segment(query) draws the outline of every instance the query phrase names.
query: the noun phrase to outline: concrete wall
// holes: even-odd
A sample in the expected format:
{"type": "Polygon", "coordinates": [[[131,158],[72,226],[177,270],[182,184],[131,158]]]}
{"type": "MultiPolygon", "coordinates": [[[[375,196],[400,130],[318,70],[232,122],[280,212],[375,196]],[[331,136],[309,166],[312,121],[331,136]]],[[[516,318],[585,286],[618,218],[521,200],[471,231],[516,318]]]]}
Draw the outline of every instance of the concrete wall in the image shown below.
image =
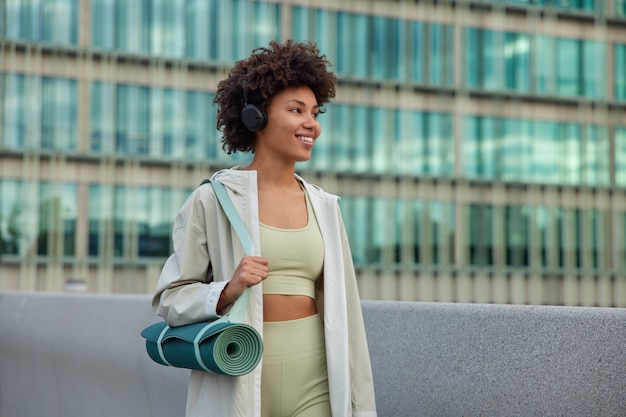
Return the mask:
{"type": "MultiPolygon", "coordinates": [[[[626,309],[364,301],[363,308],[370,346],[380,417],[426,416],[557,416],[626,416],[626,309]]],[[[0,294],[0,417],[125,417],[183,416],[188,371],[156,365],[146,356],[140,332],[143,327],[156,321],[147,296],[75,295],[15,292],[0,294]]]]}

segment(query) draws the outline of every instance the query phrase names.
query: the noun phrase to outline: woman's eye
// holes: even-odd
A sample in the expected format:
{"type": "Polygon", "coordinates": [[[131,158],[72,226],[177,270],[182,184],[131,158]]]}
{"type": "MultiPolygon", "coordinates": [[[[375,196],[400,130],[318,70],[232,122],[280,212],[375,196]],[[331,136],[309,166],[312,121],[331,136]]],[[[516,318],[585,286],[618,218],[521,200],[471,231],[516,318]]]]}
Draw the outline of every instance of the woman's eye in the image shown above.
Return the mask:
{"type": "Polygon", "coordinates": [[[294,108],[290,110],[291,112],[296,113],[300,113],[300,109],[296,108],[294,108]]]}
{"type": "Polygon", "coordinates": [[[317,112],[319,113],[314,113],[312,114],[313,118],[318,119],[321,114],[322,113],[317,112]]]}

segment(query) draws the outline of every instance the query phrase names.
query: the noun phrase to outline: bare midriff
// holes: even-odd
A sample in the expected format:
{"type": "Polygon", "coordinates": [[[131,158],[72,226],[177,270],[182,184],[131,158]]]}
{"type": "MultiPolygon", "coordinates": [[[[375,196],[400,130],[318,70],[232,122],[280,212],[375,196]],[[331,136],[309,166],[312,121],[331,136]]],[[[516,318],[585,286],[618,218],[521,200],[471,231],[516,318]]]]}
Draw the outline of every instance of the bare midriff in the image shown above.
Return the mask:
{"type": "Polygon", "coordinates": [[[307,317],[316,314],[317,310],[315,300],[309,296],[299,295],[284,295],[268,294],[263,296],[263,306],[264,322],[271,322],[295,320],[307,317]]]}

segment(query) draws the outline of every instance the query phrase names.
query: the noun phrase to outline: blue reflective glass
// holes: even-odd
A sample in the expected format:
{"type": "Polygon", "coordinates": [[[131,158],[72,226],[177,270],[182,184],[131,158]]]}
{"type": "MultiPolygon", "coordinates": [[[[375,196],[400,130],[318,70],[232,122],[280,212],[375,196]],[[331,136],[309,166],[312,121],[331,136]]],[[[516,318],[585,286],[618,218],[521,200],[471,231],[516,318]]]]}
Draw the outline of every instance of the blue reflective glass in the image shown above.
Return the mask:
{"type": "Polygon", "coordinates": [[[418,21],[411,22],[410,28],[411,46],[410,64],[411,72],[411,80],[417,83],[424,83],[425,79],[424,74],[424,68],[426,60],[424,58],[425,54],[424,37],[424,24],[418,21]]]}
{"type": "Polygon", "coordinates": [[[454,144],[452,129],[452,118],[450,114],[434,113],[423,113],[424,121],[422,125],[424,129],[424,139],[423,154],[425,163],[424,172],[429,175],[436,176],[450,176],[453,174],[454,160],[454,144]]]}
{"type": "Polygon", "coordinates": [[[530,266],[530,234],[529,222],[530,214],[527,206],[505,206],[504,213],[505,231],[504,229],[505,247],[505,265],[515,267],[525,267],[530,266]]]}
{"type": "Polygon", "coordinates": [[[526,34],[516,33],[505,33],[504,55],[505,75],[505,89],[521,92],[528,92],[530,83],[530,59],[531,43],[530,36],[526,34]]]}
{"type": "Polygon", "coordinates": [[[356,267],[361,266],[372,262],[371,247],[371,240],[370,236],[372,223],[371,219],[370,198],[359,196],[353,196],[345,195],[339,202],[344,220],[348,239],[350,243],[353,260],[356,267]]]}
{"type": "Polygon", "coordinates": [[[464,39],[465,45],[463,49],[464,55],[465,73],[465,77],[464,81],[466,86],[474,88],[481,86],[482,62],[480,51],[482,47],[482,37],[478,35],[482,33],[479,29],[471,28],[466,28],[464,32],[464,39]]]}
{"type": "Polygon", "coordinates": [[[555,38],[542,35],[536,35],[533,43],[534,49],[533,56],[534,92],[541,95],[548,94],[554,94],[557,92],[556,83],[556,63],[555,59],[556,53],[556,47],[555,38]]]}
{"type": "Polygon", "coordinates": [[[493,215],[493,207],[487,205],[473,204],[469,204],[464,207],[465,223],[466,228],[465,239],[466,256],[468,265],[481,266],[488,266],[494,264],[494,238],[493,215]]]}
{"type": "Polygon", "coordinates": [[[428,52],[428,56],[422,58],[428,63],[428,78],[427,83],[435,85],[453,85],[453,56],[454,52],[453,39],[453,26],[436,24],[431,23],[425,26],[428,32],[427,36],[429,40],[428,52]]]}
{"type": "Polygon", "coordinates": [[[185,23],[184,27],[185,33],[185,56],[193,59],[202,60],[215,60],[217,57],[217,43],[218,41],[215,30],[218,24],[217,20],[216,5],[214,1],[200,0],[188,0],[185,5],[185,23]]]}
{"type": "Polygon", "coordinates": [[[174,216],[172,214],[178,208],[174,206],[173,194],[171,190],[161,187],[136,187],[134,191],[137,202],[137,209],[132,220],[135,223],[138,230],[137,237],[137,253],[139,257],[166,257],[171,251],[170,239],[174,216]]]}
{"type": "Polygon", "coordinates": [[[206,92],[191,91],[187,93],[187,100],[184,118],[186,126],[186,140],[180,142],[185,144],[185,159],[190,160],[216,160],[223,154],[219,137],[216,128],[216,106],[212,103],[214,95],[206,92]]]}
{"type": "Polygon", "coordinates": [[[27,138],[33,136],[32,131],[29,131],[33,123],[28,123],[29,115],[32,115],[33,109],[28,109],[28,102],[24,99],[28,97],[27,93],[27,77],[20,74],[0,73],[2,80],[3,101],[1,106],[3,113],[2,122],[2,135],[0,138],[0,147],[8,149],[21,149],[25,147],[27,142],[27,138]]]}
{"type": "Polygon", "coordinates": [[[115,149],[115,95],[115,85],[111,83],[93,82],[91,85],[90,104],[90,148],[92,152],[112,154],[115,149]]]}
{"type": "Polygon", "coordinates": [[[526,181],[530,176],[530,162],[532,158],[532,147],[531,122],[526,120],[516,119],[504,119],[504,143],[502,149],[502,171],[503,179],[511,181],[526,181]]]}
{"type": "Polygon", "coordinates": [[[92,0],[90,5],[93,24],[91,28],[91,38],[93,47],[97,49],[112,49],[137,54],[205,60],[213,60],[231,63],[248,55],[253,48],[266,45],[272,40],[280,40],[280,4],[248,0],[221,1],[217,0],[178,2],[167,0],[139,0],[130,2],[123,0],[92,0]]]}
{"type": "Polygon", "coordinates": [[[617,186],[622,187],[626,187],[626,127],[620,127],[615,129],[614,139],[615,157],[615,182],[617,186]]]}
{"type": "Polygon", "coordinates": [[[76,80],[43,77],[41,85],[42,91],[41,98],[42,102],[41,127],[41,148],[68,151],[74,151],[77,147],[77,122],[78,118],[77,103],[78,97],[76,80]]]}
{"type": "Polygon", "coordinates": [[[393,141],[392,110],[376,107],[369,110],[371,117],[371,155],[371,168],[373,173],[383,173],[387,172],[390,161],[390,150],[393,145],[393,141]]]}
{"type": "MultiPolygon", "coordinates": [[[[361,127],[356,123],[346,123],[347,120],[353,120],[355,110],[354,107],[342,104],[335,104],[334,111],[336,114],[336,120],[341,121],[336,124],[335,129],[336,136],[333,139],[332,153],[335,159],[335,169],[340,172],[345,171],[351,171],[352,164],[355,152],[356,142],[355,138],[357,135],[355,131],[361,127]]],[[[361,128],[357,134],[365,134],[364,129],[361,128]]]]}
{"type": "Polygon", "coordinates": [[[561,154],[559,127],[558,123],[543,121],[537,121],[533,123],[533,144],[532,142],[533,153],[531,163],[531,172],[529,180],[536,183],[557,184],[561,181],[560,169],[557,159],[561,154]]]}
{"type": "Polygon", "coordinates": [[[0,254],[7,254],[12,255],[25,254],[28,244],[30,240],[28,226],[34,224],[36,219],[34,216],[29,218],[28,214],[34,214],[26,211],[27,205],[25,199],[25,187],[22,181],[0,178],[0,254]]]}
{"type": "Polygon", "coordinates": [[[440,202],[430,202],[427,206],[426,221],[430,228],[428,235],[430,241],[428,245],[430,248],[430,263],[437,265],[444,265],[454,263],[454,246],[455,212],[453,203],[440,202]]]}
{"type": "Polygon", "coordinates": [[[582,148],[583,161],[582,168],[583,184],[593,186],[608,186],[610,182],[610,147],[608,135],[608,130],[606,127],[593,125],[594,126],[586,126],[585,133],[585,138],[582,148]]]}
{"type": "Polygon", "coordinates": [[[394,173],[419,175],[424,173],[426,164],[424,158],[424,142],[421,134],[422,130],[422,113],[408,110],[396,110],[394,113],[394,122],[395,126],[394,131],[394,143],[391,150],[392,154],[391,163],[391,168],[394,173]]]}
{"type": "Polygon", "coordinates": [[[583,50],[582,55],[582,60],[583,72],[581,81],[581,89],[584,96],[590,98],[604,98],[606,95],[606,90],[605,82],[608,77],[607,70],[606,47],[604,43],[591,41],[581,41],[583,50]]]}
{"type": "Polygon", "coordinates": [[[77,185],[68,183],[64,184],[56,184],[43,181],[40,185],[38,220],[37,254],[41,255],[56,256],[72,256],[76,254],[75,242],[76,224],[78,204],[77,193],[77,185]]]}
{"type": "Polygon", "coordinates": [[[29,1],[10,1],[3,4],[5,14],[6,34],[7,38],[26,41],[51,43],[63,45],[76,45],[78,38],[78,11],[79,0],[31,0],[29,1]]]}
{"type": "Polygon", "coordinates": [[[353,159],[349,162],[348,170],[363,173],[367,173],[371,171],[372,142],[374,139],[372,125],[372,109],[364,106],[351,106],[351,111],[352,117],[345,120],[353,120],[353,126],[346,126],[349,134],[341,139],[350,142],[351,156],[353,159]]]}
{"type": "Polygon", "coordinates": [[[614,47],[614,96],[616,100],[626,101],[626,70],[624,70],[626,67],[626,44],[615,44],[614,47]]]}
{"type": "Polygon", "coordinates": [[[581,95],[580,82],[582,71],[582,46],[581,41],[573,39],[561,38],[556,39],[557,88],[558,95],[569,96],[576,96],[581,95]]]}
{"type": "Polygon", "coordinates": [[[104,256],[111,253],[106,249],[107,242],[112,243],[110,239],[107,239],[107,233],[113,220],[113,190],[111,186],[99,184],[89,185],[87,204],[88,228],[88,256],[104,256]]]}
{"type": "Polygon", "coordinates": [[[373,66],[372,77],[378,79],[392,79],[401,80],[406,79],[406,56],[404,55],[406,38],[405,22],[398,19],[394,19],[380,16],[376,16],[372,18],[372,29],[373,35],[371,40],[370,59],[373,66]]]}
{"type": "Polygon", "coordinates": [[[120,84],[116,86],[116,139],[115,148],[117,153],[129,155],[148,155],[150,144],[149,128],[150,124],[149,103],[149,91],[147,87],[120,84]]]}
{"type": "Polygon", "coordinates": [[[131,221],[133,217],[133,213],[140,213],[137,203],[135,190],[124,186],[115,186],[113,190],[113,239],[112,252],[115,257],[130,257],[132,244],[130,241],[131,221]]]}
{"type": "MultiPolygon", "coordinates": [[[[602,126],[555,122],[468,116],[463,119],[461,149],[462,173],[467,178],[490,179],[552,184],[602,186],[608,186],[610,182],[610,144],[607,127],[602,126]]],[[[620,149],[616,140],[616,151],[619,156],[620,149]]]]}
{"type": "Polygon", "coordinates": [[[16,74],[3,74],[2,80],[4,89],[3,102],[3,119],[1,147],[17,149],[39,149],[73,151],[77,149],[77,80],[16,74]]]}

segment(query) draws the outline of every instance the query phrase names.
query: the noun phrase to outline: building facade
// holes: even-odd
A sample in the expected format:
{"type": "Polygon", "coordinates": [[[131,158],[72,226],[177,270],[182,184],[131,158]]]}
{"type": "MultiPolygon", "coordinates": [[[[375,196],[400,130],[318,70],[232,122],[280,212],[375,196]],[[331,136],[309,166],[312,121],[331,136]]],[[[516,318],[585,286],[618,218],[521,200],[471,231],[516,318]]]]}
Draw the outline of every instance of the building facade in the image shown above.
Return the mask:
{"type": "Polygon", "coordinates": [[[608,306],[626,307],[626,0],[462,0],[452,1],[376,0],[267,0],[0,0],[0,290],[60,291],[82,285],[90,292],[151,293],[171,247],[170,232],[177,210],[195,186],[217,169],[247,162],[249,156],[224,154],[215,125],[214,90],[233,63],[271,40],[312,40],[329,57],[339,78],[338,95],[321,119],[323,131],[311,161],[298,167],[303,177],[340,196],[363,299],[608,306]]]}

